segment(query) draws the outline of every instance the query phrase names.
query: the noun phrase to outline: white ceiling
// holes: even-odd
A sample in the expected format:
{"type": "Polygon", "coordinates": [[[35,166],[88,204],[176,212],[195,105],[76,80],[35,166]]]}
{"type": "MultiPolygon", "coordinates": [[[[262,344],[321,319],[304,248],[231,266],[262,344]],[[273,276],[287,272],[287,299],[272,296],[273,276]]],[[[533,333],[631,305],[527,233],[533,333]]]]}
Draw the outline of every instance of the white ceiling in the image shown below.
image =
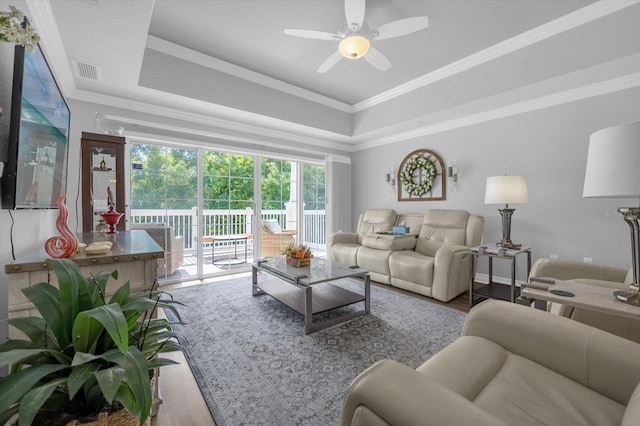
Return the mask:
{"type": "Polygon", "coordinates": [[[60,79],[68,97],[111,105],[124,105],[145,112],[178,111],[196,123],[212,117],[223,128],[225,123],[244,123],[255,133],[267,131],[286,133],[350,150],[406,138],[453,119],[502,108],[525,99],[584,87],[640,72],[640,6],[637,1],[545,0],[367,0],[365,21],[373,28],[398,19],[428,15],[430,24],[427,29],[397,38],[371,42],[392,62],[392,69],[382,73],[363,60],[342,60],[324,75],[314,71],[337,47],[337,42],[284,36],[284,28],[300,28],[336,32],[345,22],[343,0],[87,0],[26,0],[34,25],[43,38],[43,47],[56,72],[67,70],[60,79]],[[95,65],[100,69],[101,81],[78,78],[73,72],[73,60],[95,65]]]}
{"type": "Polygon", "coordinates": [[[152,15],[149,34],[208,55],[348,104],[355,104],[480,50],[570,12],[585,5],[584,1],[555,2],[548,0],[542,8],[539,1],[408,1],[370,0],[366,2],[366,21],[372,29],[395,20],[417,16],[430,16],[430,25],[427,29],[394,39],[374,41],[374,45],[388,57],[393,67],[385,72],[377,70],[363,60],[344,60],[324,75],[315,72],[319,65],[337,49],[337,42],[303,39],[284,35],[284,28],[313,29],[336,33],[345,22],[344,0],[288,0],[272,1],[256,0],[226,1],[161,1],[156,2],[152,15]]]}

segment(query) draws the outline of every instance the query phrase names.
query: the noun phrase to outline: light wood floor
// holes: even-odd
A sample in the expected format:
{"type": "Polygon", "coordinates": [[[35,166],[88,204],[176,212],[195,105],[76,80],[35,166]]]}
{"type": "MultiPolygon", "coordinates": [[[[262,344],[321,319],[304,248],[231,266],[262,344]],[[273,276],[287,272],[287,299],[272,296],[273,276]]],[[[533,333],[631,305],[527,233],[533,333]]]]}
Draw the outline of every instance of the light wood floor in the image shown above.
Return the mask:
{"type": "Polygon", "coordinates": [[[178,352],[162,355],[181,363],[176,365],[162,367],[159,378],[160,394],[163,402],[160,406],[158,415],[152,419],[151,426],[173,426],[182,425],[205,426],[215,426],[215,422],[210,414],[208,407],[191,372],[190,368],[183,354],[178,352]]]}
{"type": "MultiPolygon", "coordinates": [[[[162,367],[160,374],[160,391],[163,402],[160,406],[159,415],[152,419],[151,426],[173,426],[180,425],[215,426],[215,422],[211,415],[183,353],[172,353],[162,355],[175,360],[181,364],[162,367]]],[[[464,312],[469,312],[469,298],[467,292],[446,303],[387,285],[372,283],[372,284],[432,303],[443,305],[464,312]]],[[[174,284],[171,288],[200,284],[200,282],[190,282],[192,283],[174,284]]],[[[232,277],[228,276],[219,279],[229,279],[234,277],[249,276],[249,274],[244,275],[240,274],[232,277]]],[[[169,286],[162,289],[168,290],[169,286]]]]}

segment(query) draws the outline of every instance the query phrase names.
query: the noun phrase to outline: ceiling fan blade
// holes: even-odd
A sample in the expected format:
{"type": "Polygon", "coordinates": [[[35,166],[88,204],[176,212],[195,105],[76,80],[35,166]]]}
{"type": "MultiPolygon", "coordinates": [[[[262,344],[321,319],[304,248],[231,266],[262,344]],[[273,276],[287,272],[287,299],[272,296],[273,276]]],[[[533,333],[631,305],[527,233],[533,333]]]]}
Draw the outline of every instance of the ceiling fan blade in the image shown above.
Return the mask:
{"type": "Polygon", "coordinates": [[[312,39],[329,40],[333,41],[341,39],[339,35],[321,31],[301,29],[285,29],[284,32],[287,35],[299,37],[312,39]]]}
{"type": "Polygon", "coordinates": [[[428,27],[429,22],[427,16],[421,16],[417,17],[412,17],[391,22],[383,25],[376,29],[376,34],[372,35],[372,38],[379,40],[392,38],[412,33],[428,27]]]}
{"type": "Polygon", "coordinates": [[[352,29],[355,32],[362,28],[363,23],[365,14],[365,0],[345,0],[345,14],[348,27],[352,29]],[[353,27],[354,23],[357,27],[354,29],[353,27]]]}
{"type": "Polygon", "coordinates": [[[336,51],[323,62],[317,70],[318,73],[324,73],[326,72],[338,63],[343,56],[342,55],[339,51],[336,51]]]}
{"type": "Polygon", "coordinates": [[[391,68],[391,64],[384,54],[383,55],[380,51],[373,47],[370,47],[369,51],[363,56],[365,60],[378,69],[382,71],[385,71],[391,68]]]}

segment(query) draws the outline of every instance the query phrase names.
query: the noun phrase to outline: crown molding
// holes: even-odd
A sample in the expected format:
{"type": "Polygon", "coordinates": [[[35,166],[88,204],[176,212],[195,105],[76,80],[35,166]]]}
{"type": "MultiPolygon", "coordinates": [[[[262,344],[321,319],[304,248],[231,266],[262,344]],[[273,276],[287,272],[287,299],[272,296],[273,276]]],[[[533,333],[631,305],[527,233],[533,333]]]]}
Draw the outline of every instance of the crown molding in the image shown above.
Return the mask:
{"type": "MultiPolygon", "coordinates": [[[[283,146],[282,142],[293,142],[307,146],[305,150],[325,153],[329,150],[348,152],[352,151],[344,144],[350,142],[350,138],[342,137],[339,142],[331,142],[331,138],[335,139],[336,135],[319,130],[293,124],[293,123],[281,121],[286,130],[273,129],[273,126],[279,124],[279,120],[267,118],[260,125],[252,124],[257,122],[254,116],[244,111],[237,111],[246,118],[247,122],[217,118],[211,115],[201,114],[139,101],[131,100],[118,97],[80,90],[76,90],[70,97],[75,100],[139,112],[203,125],[240,133],[246,136],[244,141],[253,143],[266,144],[264,137],[281,141],[280,146],[283,146]],[[325,148],[325,151],[317,150],[318,146],[325,148]],[[317,135],[309,136],[310,132],[317,135]],[[271,128],[267,127],[271,123],[271,128]]],[[[234,139],[233,135],[227,133],[206,131],[207,135],[221,138],[234,139]]],[[[178,127],[172,128],[156,123],[156,128],[177,131],[178,127]]],[[[183,133],[197,134],[195,130],[179,127],[183,133]]],[[[133,120],[122,118],[119,122],[141,124],[133,120]]]]}
{"type": "Polygon", "coordinates": [[[373,139],[353,146],[353,152],[403,141],[477,124],[560,105],[624,90],[640,87],[640,72],[623,76],[544,96],[510,104],[480,112],[443,121],[417,129],[396,133],[390,136],[373,139]]]}
{"type": "Polygon", "coordinates": [[[600,0],[573,12],[525,32],[454,62],[399,86],[358,103],[353,106],[355,112],[362,111],[387,101],[406,94],[428,85],[463,72],[472,68],[554,36],[639,3],[640,0],[600,0]]]}
{"type": "MultiPolygon", "coordinates": [[[[488,109],[414,129],[376,137],[375,133],[351,137],[234,109],[179,97],[175,98],[176,107],[171,108],[159,105],[152,97],[159,96],[151,89],[137,88],[135,92],[148,99],[141,101],[101,94],[77,89],[69,61],[52,12],[50,0],[25,0],[33,24],[46,42],[41,44],[50,63],[65,96],[71,99],[105,105],[208,126],[212,137],[232,139],[236,136],[252,143],[266,145],[264,137],[275,147],[280,140],[280,148],[298,144],[315,152],[335,151],[349,153],[437,133],[617,91],[640,86],[640,73],[632,74],[536,98],[488,109]],[[191,109],[198,108],[201,112],[184,111],[179,105],[188,103],[191,109]]],[[[637,4],[640,0],[600,0],[576,11],[483,50],[414,80],[352,106],[208,56],[152,36],[147,37],[147,47],[189,61],[240,77],[315,102],[350,113],[360,111],[415,90],[540,41],[637,4]]],[[[386,130],[381,128],[379,135],[386,130]]]]}
{"type": "Polygon", "coordinates": [[[285,93],[344,112],[353,113],[355,109],[350,105],[302,88],[230,63],[201,53],[177,44],[149,35],[147,39],[146,47],[152,50],[231,75],[285,93]]]}

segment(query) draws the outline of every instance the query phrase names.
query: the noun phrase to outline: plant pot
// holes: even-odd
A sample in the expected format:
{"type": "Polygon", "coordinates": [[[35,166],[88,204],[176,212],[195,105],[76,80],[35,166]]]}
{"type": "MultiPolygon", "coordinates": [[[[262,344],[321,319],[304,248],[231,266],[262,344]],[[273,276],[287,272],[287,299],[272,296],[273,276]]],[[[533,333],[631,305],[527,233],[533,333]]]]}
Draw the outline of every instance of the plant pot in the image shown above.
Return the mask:
{"type": "MultiPolygon", "coordinates": [[[[72,421],[67,423],[65,426],[139,426],[139,419],[129,413],[124,409],[121,410],[113,413],[101,413],[97,420],[86,423],[82,423],[77,420],[72,421]]],[[[151,418],[157,416],[159,409],[159,407],[162,402],[159,391],[159,384],[158,382],[159,370],[155,369],[152,375],[151,382],[151,386],[153,397],[151,412],[144,424],[146,426],[151,426],[151,418]]]]}
{"type": "MultiPolygon", "coordinates": [[[[101,413],[96,420],[85,423],[75,420],[67,423],[66,426],[139,426],[139,420],[124,409],[113,413],[101,413]]],[[[151,422],[151,417],[148,417],[143,425],[150,426],[151,422]]]]}
{"type": "Polygon", "coordinates": [[[305,267],[310,265],[311,258],[303,258],[301,259],[295,258],[291,256],[287,256],[286,259],[286,263],[295,267],[305,267]]]}
{"type": "Polygon", "coordinates": [[[159,369],[156,368],[152,376],[151,381],[151,388],[153,397],[151,410],[150,414],[150,418],[157,416],[161,405],[163,401],[160,393],[159,380],[159,369]]]}
{"type": "MultiPolygon", "coordinates": [[[[111,412],[103,412],[98,415],[97,419],[88,421],[83,419],[83,421],[75,419],[66,423],[65,426],[139,426],[139,419],[132,415],[125,409],[120,409],[122,410],[111,412]]],[[[38,425],[51,424],[62,424],[63,419],[57,418],[50,418],[48,419],[37,416],[33,423],[38,425]]],[[[144,426],[151,426],[151,415],[145,421],[144,426]]],[[[10,425],[12,426],[20,426],[17,420],[10,425]]]]}

